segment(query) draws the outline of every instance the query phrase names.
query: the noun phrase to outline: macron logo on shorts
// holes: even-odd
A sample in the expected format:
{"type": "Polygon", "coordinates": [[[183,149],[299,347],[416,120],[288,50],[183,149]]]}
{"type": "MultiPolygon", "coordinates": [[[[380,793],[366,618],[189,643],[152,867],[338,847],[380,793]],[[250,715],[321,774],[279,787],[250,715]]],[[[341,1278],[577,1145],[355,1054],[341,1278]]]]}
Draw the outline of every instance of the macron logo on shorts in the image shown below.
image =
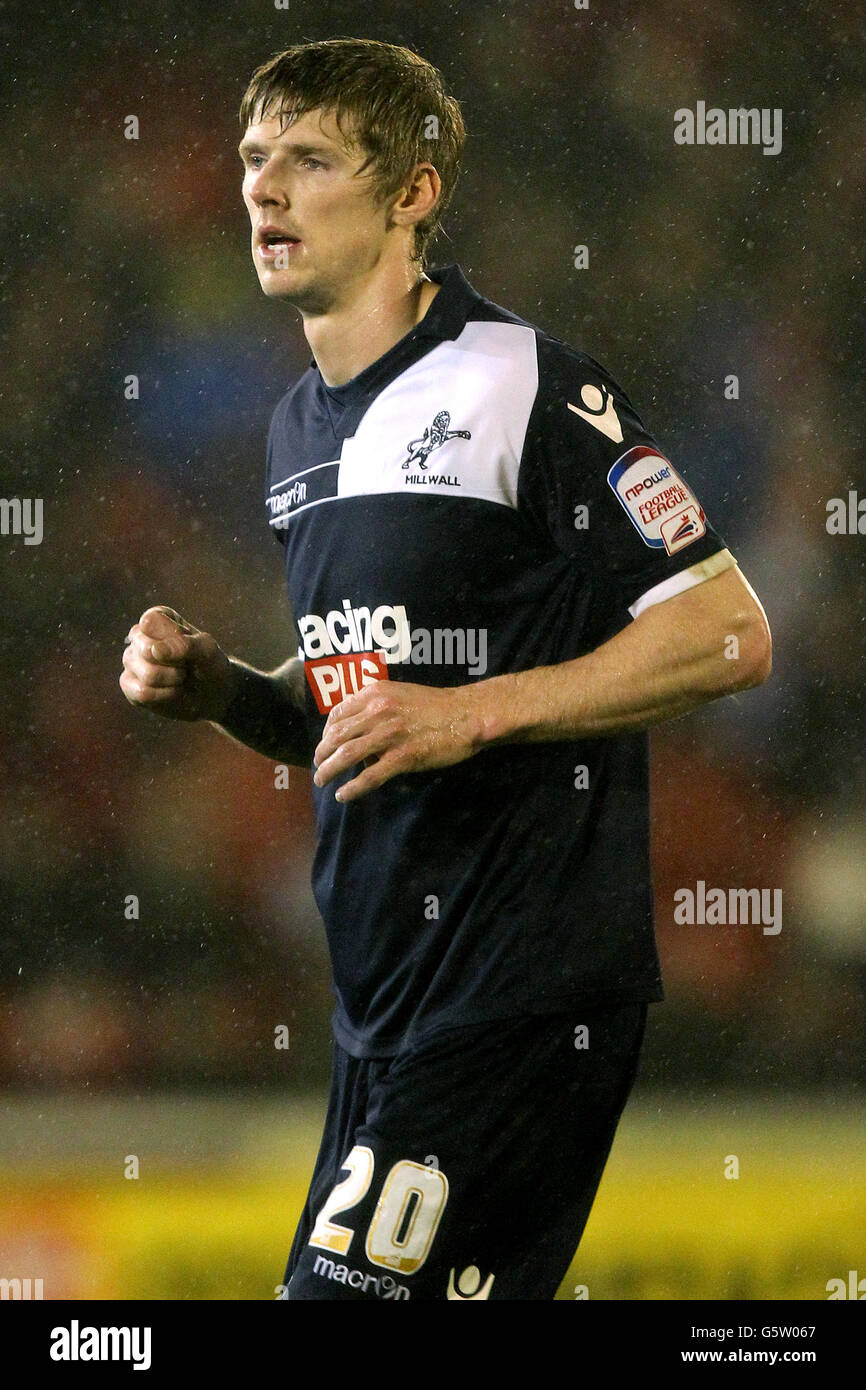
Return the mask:
{"type": "Polygon", "coordinates": [[[455,1269],[450,1269],[446,1296],[446,1300],[461,1301],[477,1301],[488,1300],[495,1277],[492,1273],[483,1283],[481,1274],[477,1266],[471,1265],[462,1271],[455,1281],[455,1269]]]}

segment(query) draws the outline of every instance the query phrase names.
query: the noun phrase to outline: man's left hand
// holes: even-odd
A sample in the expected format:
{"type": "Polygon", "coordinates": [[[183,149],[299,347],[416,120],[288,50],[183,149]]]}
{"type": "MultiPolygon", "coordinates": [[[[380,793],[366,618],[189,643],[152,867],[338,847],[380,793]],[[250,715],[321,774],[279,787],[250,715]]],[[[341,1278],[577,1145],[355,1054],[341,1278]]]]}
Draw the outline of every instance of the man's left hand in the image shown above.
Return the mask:
{"type": "Polygon", "coordinates": [[[338,789],[336,799],[342,803],[360,798],[397,775],[453,765],[474,755],[482,745],[478,718],[469,687],[439,688],[388,680],[374,682],[343,700],[330,712],[314,754],[316,786],[323,786],[348,769],[369,762],[358,775],[338,789]]]}

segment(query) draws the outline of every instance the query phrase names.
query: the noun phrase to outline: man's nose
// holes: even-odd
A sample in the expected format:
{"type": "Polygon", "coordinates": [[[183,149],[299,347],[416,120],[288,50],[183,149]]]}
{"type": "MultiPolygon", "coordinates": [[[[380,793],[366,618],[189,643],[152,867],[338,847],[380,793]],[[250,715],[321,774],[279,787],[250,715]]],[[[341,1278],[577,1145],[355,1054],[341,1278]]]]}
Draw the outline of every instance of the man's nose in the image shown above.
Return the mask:
{"type": "Polygon", "coordinates": [[[267,170],[263,169],[257,173],[247,187],[248,197],[258,206],[263,206],[267,204],[280,203],[288,204],[288,195],[276,184],[273,174],[269,174],[267,170]]]}

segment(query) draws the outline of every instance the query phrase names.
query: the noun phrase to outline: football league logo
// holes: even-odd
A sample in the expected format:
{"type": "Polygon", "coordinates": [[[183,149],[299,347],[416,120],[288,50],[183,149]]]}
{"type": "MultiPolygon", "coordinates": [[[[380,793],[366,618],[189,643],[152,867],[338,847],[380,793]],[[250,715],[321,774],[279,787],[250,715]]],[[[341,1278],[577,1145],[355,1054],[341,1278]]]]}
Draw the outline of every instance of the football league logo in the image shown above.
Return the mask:
{"type": "Polygon", "coordinates": [[[422,469],[426,469],[429,454],[449,440],[454,438],[471,439],[471,432],[464,430],[449,431],[450,414],[446,409],[436,413],[431,427],[425,428],[423,436],[407,444],[408,456],[401,466],[406,469],[417,463],[422,469]]]}
{"type": "Polygon", "coordinates": [[[667,459],[648,446],[635,446],[622,455],[608,472],[608,482],[643,542],[652,549],[663,550],[670,556],[706,534],[706,516],[695,496],[667,459]]]}
{"type": "Polygon", "coordinates": [[[668,554],[673,554],[705,533],[705,527],[698,507],[694,504],[690,504],[674,516],[660,523],[660,533],[664,541],[668,554]]]}

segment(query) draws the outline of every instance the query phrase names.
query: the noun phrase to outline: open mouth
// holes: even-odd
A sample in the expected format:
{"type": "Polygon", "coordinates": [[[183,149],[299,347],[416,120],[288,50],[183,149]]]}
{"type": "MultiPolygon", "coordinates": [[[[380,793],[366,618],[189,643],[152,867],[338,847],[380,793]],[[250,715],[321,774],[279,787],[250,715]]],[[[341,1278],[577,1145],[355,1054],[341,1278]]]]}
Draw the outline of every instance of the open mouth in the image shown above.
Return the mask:
{"type": "Polygon", "coordinates": [[[262,230],[258,237],[258,249],[261,256],[265,259],[273,259],[281,253],[287,254],[300,244],[300,240],[279,230],[262,230]]]}

